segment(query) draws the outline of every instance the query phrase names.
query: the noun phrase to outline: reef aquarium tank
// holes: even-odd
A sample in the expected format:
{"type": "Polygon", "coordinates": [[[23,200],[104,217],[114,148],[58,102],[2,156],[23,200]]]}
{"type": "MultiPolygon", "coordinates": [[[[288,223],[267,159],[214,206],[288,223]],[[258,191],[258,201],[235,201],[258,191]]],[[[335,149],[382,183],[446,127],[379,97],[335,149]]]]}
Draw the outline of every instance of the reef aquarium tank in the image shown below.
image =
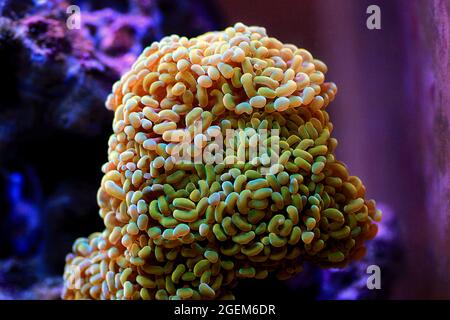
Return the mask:
{"type": "MultiPolygon", "coordinates": [[[[379,300],[402,299],[450,299],[450,4],[448,0],[412,1],[341,1],[323,0],[281,1],[193,0],[77,0],[0,0],[0,69],[2,73],[0,115],[0,300],[201,300],[259,301],[247,310],[257,314],[267,301],[379,300]]],[[[186,307],[178,312],[187,315],[196,310],[186,307]]]]}

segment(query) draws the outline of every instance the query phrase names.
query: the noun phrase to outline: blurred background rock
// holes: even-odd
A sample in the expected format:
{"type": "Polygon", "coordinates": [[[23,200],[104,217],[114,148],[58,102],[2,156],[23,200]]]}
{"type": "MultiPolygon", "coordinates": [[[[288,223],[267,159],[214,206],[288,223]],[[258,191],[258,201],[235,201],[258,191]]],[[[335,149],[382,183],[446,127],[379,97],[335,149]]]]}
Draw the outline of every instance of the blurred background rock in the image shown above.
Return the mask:
{"type": "Polygon", "coordinates": [[[144,47],[166,35],[175,33],[191,37],[210,30],[220,29],[238,21],[264,26],[270,35],[308,49],[330,67],[326,77],[338,85],[339,93],[329,108],[338,140],[337,156],[349,166],[351,174],[360,176],[367,188],[369,197],[378,200],[385,212],[380,234],[370,245],[368,257],[344,270],[319,270],[307,265],[304,272],[288,282],[263,281],[243,283],[236,292],[237,299],[265,297],[268,292],[276,292],[277,298],[329,299],[432,298],[449,298],[450,234],[449,230],[450,200],[450,97],[449,26],[450,4],[447,0],[397,1],[335,0],[272,1],[204,0],[122,0],[100,1],[0,0],[0,67],[4,80],[0,88],[0,299],[58,299],[65,256],[75,238],[103,229],[97,213],[96,193],[102,175],[100,169],[106,158],[107,140],[111,132],[112,114],[104,108],[104,101],[112,85],[131,64],[144,47]],[[382,272],[382,290],[368,290],[365,285],[367,265],[378,264],[382,272]],[[71,3],[81,6],[82,26],[81,30],[68,30],[66,9],[71,3]],[[381,10],[381,30],[366,29],[367,6],[377,4],[381,10]]]}

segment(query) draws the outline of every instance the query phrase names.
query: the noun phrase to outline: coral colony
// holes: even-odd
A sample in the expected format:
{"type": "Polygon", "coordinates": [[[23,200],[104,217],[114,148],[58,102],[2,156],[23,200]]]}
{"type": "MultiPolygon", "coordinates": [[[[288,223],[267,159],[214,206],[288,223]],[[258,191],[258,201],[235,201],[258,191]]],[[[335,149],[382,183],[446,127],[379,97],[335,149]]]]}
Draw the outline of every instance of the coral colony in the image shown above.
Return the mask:
{"type": "Polygon", "coordinates": [[[108,143],[108,162],[101,168],[104,173],[97,199],[105,230],[77,240],[66,260],[64,299],[233,299],[233,289],[244,278],[264,279],[273,274],[280,280],[287,279],[302,271],[302,261],[309,261],[321,267],[343,267],[350,261],[362,258],[366,254],[365,241],[376,236],[381,215],[373,200],[365,200],[365,187],[358,177],[349,175],[346,166],[335,158],[336,139],[331,137],[333,127],[326,109],[337,93],[336,84],[325,81],[326,65],[306,50],[268,36],[264,28],[239,23],[222,31],[209,33],[190,39],[173,35],[152,44],[144,50],[132,67],[114,86],[105,106],[114,112],[113,131],[108,143]]]}

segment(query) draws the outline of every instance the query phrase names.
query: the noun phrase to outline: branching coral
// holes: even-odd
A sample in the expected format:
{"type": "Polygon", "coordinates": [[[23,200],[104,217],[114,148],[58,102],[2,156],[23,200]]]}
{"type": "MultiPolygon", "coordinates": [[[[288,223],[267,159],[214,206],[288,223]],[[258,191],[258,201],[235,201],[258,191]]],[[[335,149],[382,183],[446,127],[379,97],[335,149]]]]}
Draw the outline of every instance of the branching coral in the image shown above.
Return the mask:
{"type": "Polygon", "coordinates": [[[106,227],[104,231],[76,241],[66,261],[64,298],[123,299],[233,299],[232,290],[241,278],[263,279],[273,273],[280,279],[286,279],[301,271],[302,261],[309,260],[323,267],[342,267],[350,260],[362,257],[365,253],[364,241],[375,237],[381,213],[373,200],[365,200],[365,188],[358,177],[350,176],[345,165],[334,157],[337,140],[331,137],[333,127],[326,109],[338,90],[334,83],[325,82],[326,65],[306,51],[268,36],[264,28],[247,26],[239,23],[220,32],[213,32],[191,39],[174,35],[163,39],[146,48],[130,70],[115,84],[105,106],[114,112],[113,133],[109,141],[108,161],[103,167],[104,176],[98,194],[100,213],[106,227]],[[267,151],[251,158],[252,148],[258,145],[267,151]],[[225,136],[224,149],[219,148],[218,137],[225,136]],[[201,161],[186,161],[186,155],[196,160],[200,155],[201,161]],[[187,143],[188,147],[180,151],[181,142],[187,143]],[[230,137],[229,130],[239,133],[230,137]]]}

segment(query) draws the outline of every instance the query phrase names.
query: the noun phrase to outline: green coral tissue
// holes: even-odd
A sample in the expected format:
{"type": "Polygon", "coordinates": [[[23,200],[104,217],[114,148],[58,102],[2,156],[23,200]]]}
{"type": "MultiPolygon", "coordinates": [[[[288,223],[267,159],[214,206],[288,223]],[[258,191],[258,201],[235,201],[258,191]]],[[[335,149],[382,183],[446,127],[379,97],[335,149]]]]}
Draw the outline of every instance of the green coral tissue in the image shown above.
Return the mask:
{"type": "Polygon", "coordinates": [[[363,242],[375,237],[381,215],[373,200],[365,200],[365,187],[358,177],[349,175],[347,167],[335,158],[336,139],[331,136],[333,127],[326,109],[337,93],[336,84],[325,81],[327,66],[306,50],[268,36],[264,28],[239,23],[222,31],[208,33],[192,39],[172,35],[150,45],[114,86],[105,106],[114,112],[113,133],[108,142],[108,160],[102,168],[104,174],[97,198],[105,230],[76,240],[66,260],[64,299],[233,299],[233,288],[244,278],[264,279],[273,274],[282,281],[302,271],[302,262],[308,261],[321,267],[344,267],[349,261],[363,257],[366,250],[363,242]]]}

